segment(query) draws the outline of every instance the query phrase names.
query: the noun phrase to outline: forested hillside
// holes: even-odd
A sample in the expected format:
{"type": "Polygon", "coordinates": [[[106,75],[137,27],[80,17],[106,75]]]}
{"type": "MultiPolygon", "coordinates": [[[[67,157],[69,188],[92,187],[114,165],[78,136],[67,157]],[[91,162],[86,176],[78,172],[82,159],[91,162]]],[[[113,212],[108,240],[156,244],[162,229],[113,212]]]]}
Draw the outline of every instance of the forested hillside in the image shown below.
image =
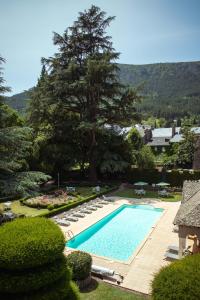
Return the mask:
{"type": "Polygon", "coordinates": [[[14,95],[10,97],[6,97],[5,100],[6,104],[7,104],[11,107],[15,109],[19,112],[21,113],[25,113],[27,107],[29,96],[27,91],[25,91],[14,95]]]}
{"type": "Polygon", "coordinates": [[[159,117],[171,118],[172,119],[176,117],[182,117],[188,114],[200,114],[200,62],[183,62],[181,63],[164,63],[144,65],[120,65],[120,75],[122,82],[134,86],[142,84],[143,94],[149,96],[139,105],[139,109],[143,112],[149,112],[159,117]]]}
{"type": "MultiPolygon", "coordinates": [[[[181,63],[163,63],[144,65],[137,65],[119,64],[121,81],[132,86],[142,85],[142,92],[146,97],[138,107],[138,110],[148,114],[152,114],[158,117],[164,117],[168,119],[171,119],[184,116],[190,114],[200,114],[200,62],[185,62],[181,63]]],[[[22,92],[22,93],[6,98],[6,102],[12,107],[21,112],[23,112],[28,101],[28,96],[27,92],[22,92]]]]}

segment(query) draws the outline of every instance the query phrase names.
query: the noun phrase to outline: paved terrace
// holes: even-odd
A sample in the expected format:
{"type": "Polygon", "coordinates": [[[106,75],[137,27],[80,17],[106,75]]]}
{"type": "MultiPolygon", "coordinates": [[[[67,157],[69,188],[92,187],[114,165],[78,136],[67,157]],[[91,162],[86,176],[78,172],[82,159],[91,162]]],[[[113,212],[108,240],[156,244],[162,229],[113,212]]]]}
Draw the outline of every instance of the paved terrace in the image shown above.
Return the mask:
{"type": "MultiPolygon", "coordinates": [[[[155,199],[142,199],[138,200],[134,199],[126,199],[118,197],[115,197],[115,201],[104,206],[91,214],[86,215],[85,218],[80,218],[78,222],[72,223],[69,227],[60,226],[65,235],[69,229],[76,235],[101,219],[123,204],[149,204],[159,208],[164,208],[165,210],[156,224],[151,230],[150,234],[147,237],[138,247],[129,261],[125,263],[93,255],[92,256],[94,264],[112,269],[121,274],[125,277],[121,286],[139,292],[146,294],[151,293],[151,282],[156,272],[163,266],[164,266],[170,263],[165,260],[164,254],[169,244],[174,244],[178,245],[178,238],[177,234],[173,232],[173,221],[181,202],[162,202],[155,199]]],[[[71,252],[69,248],[66,248],[65,253],[67,254],[71,252]]]]}

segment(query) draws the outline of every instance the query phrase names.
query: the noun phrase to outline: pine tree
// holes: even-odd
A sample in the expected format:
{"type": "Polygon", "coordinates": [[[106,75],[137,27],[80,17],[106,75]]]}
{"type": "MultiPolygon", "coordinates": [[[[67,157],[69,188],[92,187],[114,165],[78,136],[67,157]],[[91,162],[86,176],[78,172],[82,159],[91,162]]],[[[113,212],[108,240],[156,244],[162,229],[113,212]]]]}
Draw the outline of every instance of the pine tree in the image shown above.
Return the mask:
{"type": "Polygon", "coordinates": [[[49,79],[48,94],[50,97],[50,104],[57,103],[62,103],[65,109],[69,112],[79,115],[79,124],[77,129],[84,128],[88,133],[88,139],[89,149],[88,153],[90,170],[90,179],[95,181],[97,178],[96,166],[98,141],[96,137],[97,131],[104,126],[105,123],[113,123],[123,121],[127,118],[133,118],[135,111],[134,103],[140,99],[135,91],[122,85],[119,81],[118,74],[118,68],[116,62],[119,56],[112,46],[111,37],[106,35],[106,29],[110,24],[114,17],[106,17],[106,13],[96,6],[91,6],[90,9],[79,14],[78,20],[61,35],[54,33],[54,44],[59,47],[59,52],[54,55],[54,57],[42,60],[49,68],[49,79]]]}

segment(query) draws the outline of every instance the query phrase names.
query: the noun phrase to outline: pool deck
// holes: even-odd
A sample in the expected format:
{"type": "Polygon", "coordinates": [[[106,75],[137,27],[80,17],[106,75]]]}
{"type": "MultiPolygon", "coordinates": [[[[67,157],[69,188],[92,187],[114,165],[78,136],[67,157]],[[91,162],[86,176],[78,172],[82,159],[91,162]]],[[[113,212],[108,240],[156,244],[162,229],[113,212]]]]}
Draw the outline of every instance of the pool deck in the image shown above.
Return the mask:
{"type": "MultiPolygon", "coordinates": [[[[60,227],[67,237],[67,232],[70,230],[76,235],[101,219],[119,207],[123,204],[148,204],[158,208],[164,208],[164,211],[157,223],[151,229],[150,233],[143,241],[136,250],[130,260],[126,263],[94,255],[92,255],[93,260],[93,264],[112,269],[124,276],[124,280],[121,286],[141,293],[147,294],[151,294],[151,282],[155,273],[163,266],[171,263],[165,259],[164,255],[168,246],[173,244],[178,245],[178,234],[173,232],[173,221],[181,202],[164,202],[153,199],[126,199],[118,197],[113,197],[115,201],[104,206],[91,214],[86,215],[84,218],[80,218],[78,222],[72,223],[69,227],[60,226],[60,227]]],[[[70,248],[66,248],[65,255],[71,252],[70,248]]]]}

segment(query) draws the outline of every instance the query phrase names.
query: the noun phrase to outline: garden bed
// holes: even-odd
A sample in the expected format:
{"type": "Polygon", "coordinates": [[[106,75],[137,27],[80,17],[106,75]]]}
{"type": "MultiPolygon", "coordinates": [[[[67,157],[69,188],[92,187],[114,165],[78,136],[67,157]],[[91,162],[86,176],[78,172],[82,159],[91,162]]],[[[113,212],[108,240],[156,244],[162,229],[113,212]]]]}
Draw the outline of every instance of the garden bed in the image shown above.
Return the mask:
{"type": "MultiPolygon", "coordinates": [[[[22,214],[26,216],[33,216],[31,217],[40,216],[49,217],[57,214],[61,212],[65,211],[82,203],[86,202],[99,196],[103,194],[106,194],[118,188],[117,186],[113,186],[111,189],[111,187],[101,188],[101,193],[94,194],[92,191],[92,187],[76,187],[76,193],[78,193],[75,198],[71,193],[67,193],[74,199],[71,200],[66,204],[61,207],[55,208],[51,210],[51,211],[46,208],[44,208],[38,207],[38,208],[26,206],[21,203],[25,201],[24,199],[12,201],[11,208],[12,211],[17,214],[22,214]]],[[[3,203],[0,203],[0,209],[3,209],[4,206],[3,203]]]]}

